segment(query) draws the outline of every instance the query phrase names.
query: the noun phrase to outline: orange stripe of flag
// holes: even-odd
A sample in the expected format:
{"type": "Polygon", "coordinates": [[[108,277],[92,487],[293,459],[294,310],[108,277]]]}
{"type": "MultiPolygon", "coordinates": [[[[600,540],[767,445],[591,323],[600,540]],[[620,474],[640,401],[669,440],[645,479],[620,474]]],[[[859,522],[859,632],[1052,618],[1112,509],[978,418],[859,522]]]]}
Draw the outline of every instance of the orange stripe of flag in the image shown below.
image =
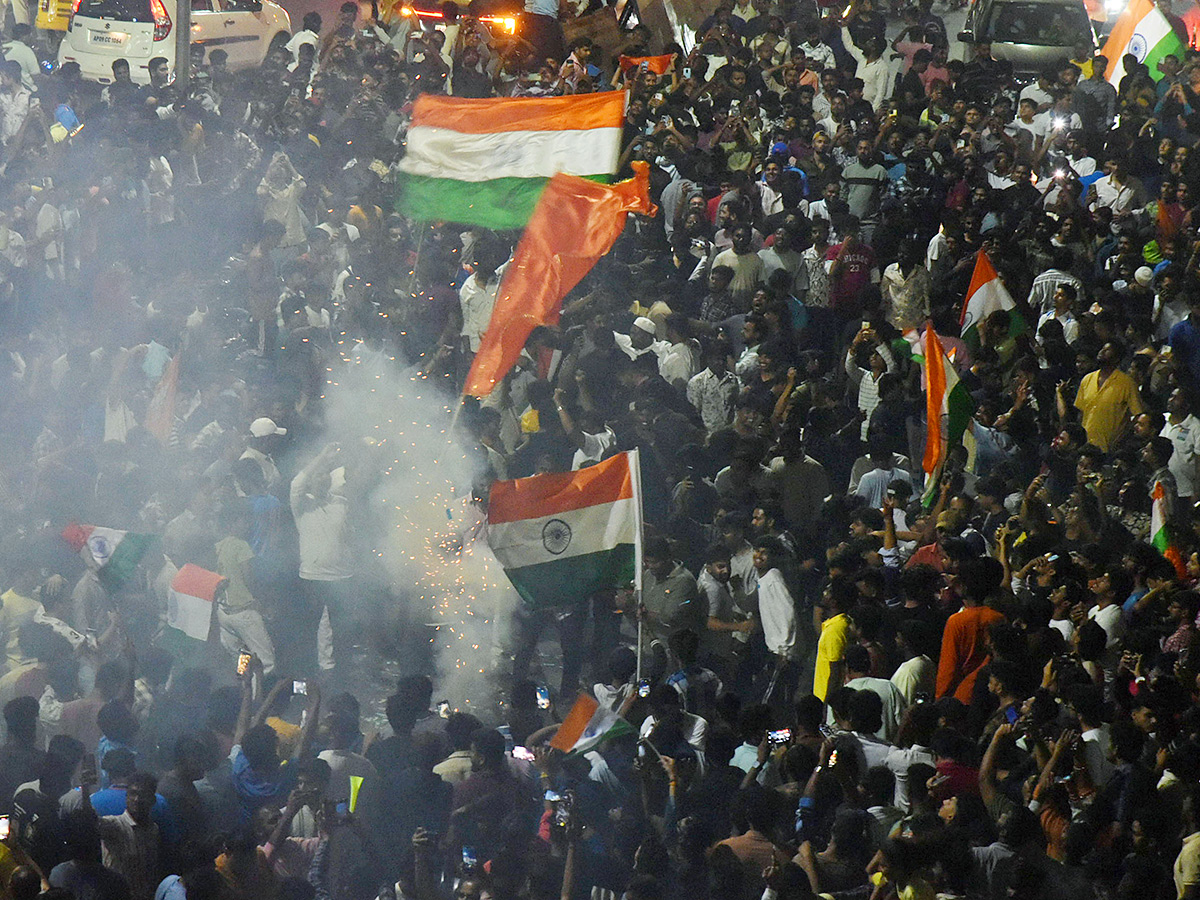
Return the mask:
{"type": "Polygon", "coordinates": [[[927,377],[926,399],[927,403],[927,437],[922,469],[930,475],[941,461],[942,449],[941,430],[942,404],[946,389],[945,357],[943,349],[931,322],[926,322],[925,370],[927,377]]]}
{"type": "Polygon", "coordinates": [[[1153,8],[1149,0],[1132,0],[1120,16],[1104,45],[1102,53],[1110,62],[1109,73],[1115,72],[1115,65],[1125,53],[1137,25],[1153,8]]]}
{"type": "Polygon", "coordinates": [[[490,492],[488,506],[488,521],[496,524],[520,520],[543,518],[561,513],[633,497],[633,485],[627,455],[622,453],[594,466],[567,473],[554,473],[513,480],[494,482],[490,492]]]}
{"type": "Polygon", "coordinates": [[[462,133],[479,134],[524,131],[584,130],[600,128],[621,127],[624,119],[625,92],[610,91],[599,93],[546,98],[466,98],[422,94],[415,101],[412,126],[438,127],[462,133]]]}
{"type": "Polygon", "coordinates": [[[584,732],[588,724],[598,708],[599,704],[594,698],[587,694],[580,694],[553,738],[549,742],[550,746],[565,753],[571,750],[584,732]]]}
{"type": "Polygon", "coordinates": [[[981,249],[977,253],[976,262],[960,315],[960,329],[964,322],[970,299],[981,287],[989,282],[998,278],[998,274],[985,251],[981,249]]]}
{"type": "Polygon", "coordinates": [[[656,56],[644,56],[634,57],[622,55],[619,58],[619,67],[622,72],[639,65],[644,61],[647,65],[647,70],[658,75],[663,75],[669,70],[674,58],[674,53],[656,56]]]}
{"type": "Polygon", "coordinates": [[[514,366],[535,326],[557,324],[563,299],[610,249],[623,230],[629,211],[653,216],[655,209],[649,198],[649,171],[646,162],[633,162],[634,177],[609,186],[560,172],[550,179],[524,231],[513,258],[505,271],[487,328],[464,385],[464,394],[485,398],[514,366]]]}

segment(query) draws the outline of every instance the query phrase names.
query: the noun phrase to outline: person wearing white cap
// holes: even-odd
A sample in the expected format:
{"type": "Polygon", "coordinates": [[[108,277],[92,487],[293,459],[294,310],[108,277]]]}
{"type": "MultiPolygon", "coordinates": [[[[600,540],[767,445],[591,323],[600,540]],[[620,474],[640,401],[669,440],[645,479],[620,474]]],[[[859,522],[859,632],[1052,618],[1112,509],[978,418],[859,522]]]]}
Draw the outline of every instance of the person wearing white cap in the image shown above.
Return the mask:
{"type": "Polygon", "coordinates": [[[265,449],[274,437],[287,435],[287,429],[279,426],[270,417],[259,417],[250,424],[250,442],[240,458],[254,460],[262,471],[264,481],[269,492],[277,487],[281,481],[281,476],[271,456],[265,449]]]}
{"type": "Polygon", "coordinates": [[[627,334],[614,331],[614,340],[618,347],[629,359],[634,360],[651,352],[660,358],[670,350],[671,344],[666,341],[655,340],[656,330],[655,323],[647,317],[642,316],[635,319],[633,325],[627,334]]]}

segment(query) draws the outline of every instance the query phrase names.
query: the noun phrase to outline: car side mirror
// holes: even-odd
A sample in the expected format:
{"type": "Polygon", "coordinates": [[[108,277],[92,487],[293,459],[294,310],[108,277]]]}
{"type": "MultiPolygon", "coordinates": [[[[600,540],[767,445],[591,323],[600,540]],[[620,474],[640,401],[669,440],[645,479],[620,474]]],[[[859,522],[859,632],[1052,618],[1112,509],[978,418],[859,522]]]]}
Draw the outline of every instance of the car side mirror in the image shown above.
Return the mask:
{"type": "Polygon", "coordinates": [[[964,30],[959,32],[957,36],[957,40],[964,43],[974,43],[973,33],[964,30]]]}

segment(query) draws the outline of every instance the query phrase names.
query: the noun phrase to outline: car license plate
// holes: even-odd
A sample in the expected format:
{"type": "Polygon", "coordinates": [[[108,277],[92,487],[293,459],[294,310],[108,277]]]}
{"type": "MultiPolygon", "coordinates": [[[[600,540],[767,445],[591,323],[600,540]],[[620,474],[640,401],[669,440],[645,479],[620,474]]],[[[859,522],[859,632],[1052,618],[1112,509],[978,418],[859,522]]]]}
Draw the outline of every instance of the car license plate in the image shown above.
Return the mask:
{"type": "Polygon", "coordinates": [[[90,32],[90,43],[94,45],[119,47],[124,45],[128,38],[129,34],[118,32],[102,32],[94,30],[90,32]]]}

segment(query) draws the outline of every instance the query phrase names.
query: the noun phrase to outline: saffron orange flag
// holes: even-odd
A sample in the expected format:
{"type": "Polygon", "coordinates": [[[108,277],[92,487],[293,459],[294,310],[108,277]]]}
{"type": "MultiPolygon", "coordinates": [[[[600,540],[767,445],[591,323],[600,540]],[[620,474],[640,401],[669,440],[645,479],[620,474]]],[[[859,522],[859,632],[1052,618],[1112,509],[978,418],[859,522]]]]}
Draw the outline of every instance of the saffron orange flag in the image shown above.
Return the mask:
{"type": "Polygon", "coordinates": [[[656,211],[649,198],[649,168],[645,162],[634,162],[635,177],[611,186],[560,173],[552,177],[539,201],[504,274],[488,326],[465,383],[464,394],[484,398],[514,366],[530,334],[536,326],[557,324],[563,299],[610,249],[622,231],[629,212],[651,215],[656,211]]]}
{"type": "Polygon", "coordinates": [[[640,65],[644,62],[647,70],[661,76],[668,72],[674,58],[674,53],[656,56],[634,57],[622,55],[619,58],[619,65],[621,72],[640,65]]]}

